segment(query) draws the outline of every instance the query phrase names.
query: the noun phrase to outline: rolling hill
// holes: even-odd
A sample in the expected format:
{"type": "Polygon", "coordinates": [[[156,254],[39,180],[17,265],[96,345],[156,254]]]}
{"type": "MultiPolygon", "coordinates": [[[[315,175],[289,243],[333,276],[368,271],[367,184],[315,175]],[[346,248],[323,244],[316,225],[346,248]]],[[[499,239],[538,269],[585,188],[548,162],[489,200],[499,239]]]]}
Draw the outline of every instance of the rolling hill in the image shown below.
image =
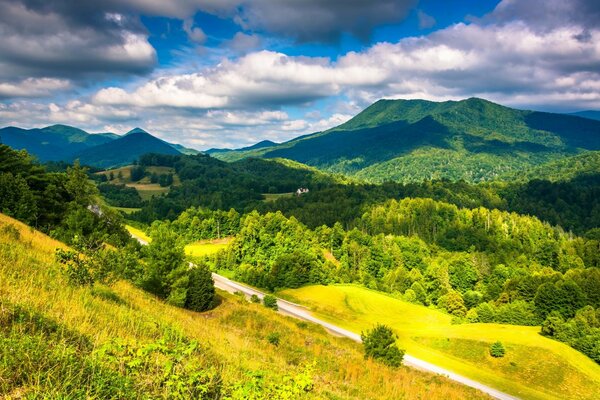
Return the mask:
{"type": "Polygon", "coordinates": [[[279,145],[267,148],[215,154],[218,158],[229,161],[252,156],[287,158],[330,171],[339,172],[375,182],[390,180],[403,182],[443,178],[476,182],[489,180],[506,173],[579,153],[583,150],[600,150],[600,122],[575,116],[514,109],[477,98],[458,101],[436,102],[421,100],[381,100],[375,103],[344,124],[326,131],[304,136],[279,145]]]}
{"type": "Polygon", "coordinates": [[[569,115],[572,115],[595,120],[600,120],[600,111],[596,110],[587,110],[585,111],[581,111],[572,113],[569,115]]]}
{"type": "Polygon", "coordinates": [[[75,154],[74,158],[80,159],[83,164],[106,168],[128,164],[139,158],[142,154],[152,153],[172,155],[182,154],[170,144],[159,139],[139,128],[135,128],[122,137],[100,145],[89,148],[75,154]]]}

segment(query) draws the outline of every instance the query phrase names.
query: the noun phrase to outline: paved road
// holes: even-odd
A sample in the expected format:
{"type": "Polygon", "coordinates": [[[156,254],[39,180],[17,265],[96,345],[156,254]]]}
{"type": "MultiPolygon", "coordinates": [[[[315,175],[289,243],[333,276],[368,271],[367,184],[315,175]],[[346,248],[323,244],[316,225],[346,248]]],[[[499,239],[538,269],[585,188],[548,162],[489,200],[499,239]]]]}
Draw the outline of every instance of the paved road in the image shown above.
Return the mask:
{"type": "MultiPolygon", "coordinates": [[[[445,376],[450,379],[481,391],[499,400],[518,400],[518,398],[507,394],[478,382],[435,365],[406,354],[403,360],[403,364],[412,367],[445,376]]],[[[303,306],[278,298],[277,302],[280,313],[311,322],[322,326],[332,333],[339,336],[346,337],[357,342],[361,342],[360,335],[319,319],[310,314],[307,308],[303,306]]],[[[264,293],[239,283],[217,274],[213,272],[212,276],[216,287],[220,289],[231,293],[240,292],[248,297],[255,295],[262,299],[264,295],[264,293]]],[[[137,236],[133,235],[141,244],[145,245],[148,243],[137,236]]]]}

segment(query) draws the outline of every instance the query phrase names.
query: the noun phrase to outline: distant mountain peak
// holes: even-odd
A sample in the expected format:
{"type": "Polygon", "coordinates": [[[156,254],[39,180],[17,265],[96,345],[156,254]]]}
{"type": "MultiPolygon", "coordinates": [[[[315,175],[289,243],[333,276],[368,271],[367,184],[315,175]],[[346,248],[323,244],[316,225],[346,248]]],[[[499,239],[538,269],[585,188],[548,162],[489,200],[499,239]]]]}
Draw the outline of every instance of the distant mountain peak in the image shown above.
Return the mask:
{"type": "Polygon", "coordinates": [[[137,127],[134,128],[125,134],[126,135],[134,134],[138,134],[140,133],[150,135],[148,132],[141,128],[137,127]]]}

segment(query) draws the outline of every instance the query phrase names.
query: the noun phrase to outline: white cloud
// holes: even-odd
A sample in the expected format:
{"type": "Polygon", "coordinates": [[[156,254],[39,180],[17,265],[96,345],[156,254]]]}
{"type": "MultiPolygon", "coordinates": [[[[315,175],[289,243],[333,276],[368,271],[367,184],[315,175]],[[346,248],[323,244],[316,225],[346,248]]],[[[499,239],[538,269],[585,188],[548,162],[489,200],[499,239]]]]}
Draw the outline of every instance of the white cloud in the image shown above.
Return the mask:
{"type": "Polygon", "coordinates": [[[71,87],[71,83],[67,80],[63,79],[43,78],[28,78],[18,82],[12,83],[6,82],[4,83],[0,82],[0,98],[5,97],[43,97],[52,95],[54,92],[67,89],[71,87]]]}

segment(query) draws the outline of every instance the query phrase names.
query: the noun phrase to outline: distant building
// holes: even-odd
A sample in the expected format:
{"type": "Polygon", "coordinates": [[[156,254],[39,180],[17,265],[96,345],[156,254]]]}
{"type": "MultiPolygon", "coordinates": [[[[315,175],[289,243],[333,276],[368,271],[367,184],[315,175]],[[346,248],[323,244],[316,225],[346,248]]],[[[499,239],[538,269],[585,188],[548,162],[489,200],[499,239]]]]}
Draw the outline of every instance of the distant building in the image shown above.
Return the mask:
{"type": "Polygon", "coordinates": [[[296,196],[301,196],[301,195],[309,192],[309,189],[307,188],[298,188],[296,192],[296,196]]]}

